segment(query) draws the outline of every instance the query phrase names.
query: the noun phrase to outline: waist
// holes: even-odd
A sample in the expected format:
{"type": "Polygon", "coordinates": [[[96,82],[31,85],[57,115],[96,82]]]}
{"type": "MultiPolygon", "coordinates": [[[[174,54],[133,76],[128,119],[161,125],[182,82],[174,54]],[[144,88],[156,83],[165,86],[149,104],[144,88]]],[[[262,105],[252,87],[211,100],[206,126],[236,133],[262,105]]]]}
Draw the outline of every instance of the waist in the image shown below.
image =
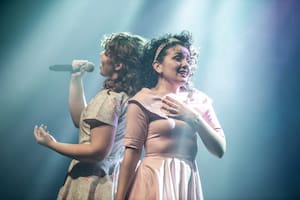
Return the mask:
{"type": "Polygon", "coordinates": [[[89,176],[95,175],[96,176],[103,177],[107,175],[111,175],[113,173],[115,165],[121,160],[119,159],[106,159],[96,163],[91,163],[81,162],[77,160],[72,160],[72,161],[69,167],[68,174],[69,175],[72,177],[89,176]]]}
{"type": "Polygon", "coordinates": [[[179,154],[169,153],[146,153],[145,156],[145,158],[152,158],[169,159],[169,158],[174,159],[185,160],[190,162],[194,162],[195,160],[195,156],[194,154],[190,155],[179,154]]]}
{"type": "Polygon", "coordinates": [[[76,163],[71,163],[70,167],[68,171],[68,175],[72,177],[72,178],[85,177],[94,175],[95,176],[103,177],[108,174],[105,169],[104,169],[100,166],[98,166],[95,164],[79,162],[74,162],[76,163]]]}

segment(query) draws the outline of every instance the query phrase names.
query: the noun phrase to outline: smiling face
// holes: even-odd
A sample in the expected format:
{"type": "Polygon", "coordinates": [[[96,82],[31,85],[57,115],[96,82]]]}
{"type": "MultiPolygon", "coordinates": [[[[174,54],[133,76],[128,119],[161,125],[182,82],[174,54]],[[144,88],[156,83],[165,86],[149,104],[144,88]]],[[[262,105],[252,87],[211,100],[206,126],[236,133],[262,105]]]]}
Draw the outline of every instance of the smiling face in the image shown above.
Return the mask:
{"type": "Polygon", "coordinates": [[[159,79],[164,80],[170,83],[170,84],[174,84],[177,86],[181,86],[185,84],[189,79],[191,71],[190,64],[190,54],[189,50],[185,47],[181,45],[176,45],[166,50],[166,54],[164,57],[162,62],[160,63],[159,64],[157,60],[153,65],[154,68],[160,75],[159,79]]]}

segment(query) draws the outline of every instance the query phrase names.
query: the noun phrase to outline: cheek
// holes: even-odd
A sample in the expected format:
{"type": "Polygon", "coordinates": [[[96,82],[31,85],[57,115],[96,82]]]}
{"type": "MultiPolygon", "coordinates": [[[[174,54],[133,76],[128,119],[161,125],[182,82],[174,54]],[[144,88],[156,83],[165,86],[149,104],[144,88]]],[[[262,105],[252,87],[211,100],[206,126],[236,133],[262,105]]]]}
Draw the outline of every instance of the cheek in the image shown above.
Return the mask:
{"type": "Polygon", "coordinates": [[[100,69],[101,73],[107,73],[108,69],[107,70],[107,66],[104,62],[102,66],[101,67],[101,71],[100,69]]]}
{"type": "Polygon", "coordinates": [[[114,71],[111,65],[107,64],[106,64],[104,65],[103,65],[101,70],[103,74],[103,75],[107,76],[111,76],[112,75],[114,71]]]}
{"type": "Polygon", "coordinates": [[[100,68],[100,73],[101,75],[105,75],[104,72],[103,67],[100,68]]]}

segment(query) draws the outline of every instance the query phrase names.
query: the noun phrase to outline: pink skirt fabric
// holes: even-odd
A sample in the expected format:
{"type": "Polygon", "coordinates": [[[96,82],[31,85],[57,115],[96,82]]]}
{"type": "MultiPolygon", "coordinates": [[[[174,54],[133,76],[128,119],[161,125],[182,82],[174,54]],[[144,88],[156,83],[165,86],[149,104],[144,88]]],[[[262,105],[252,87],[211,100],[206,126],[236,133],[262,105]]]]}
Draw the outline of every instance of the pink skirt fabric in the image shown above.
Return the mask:
{"type": "Polygon", "coordinates": [[[130,190],[128,200],[168,200],[170,199],[175,200],[202,200],[203,197],[200,180],[196,163],[191,161],[176,158],[168,157],[153,156],[149,157],[145,157],[138,168],[136,174],[136,176],[130,190]]]}

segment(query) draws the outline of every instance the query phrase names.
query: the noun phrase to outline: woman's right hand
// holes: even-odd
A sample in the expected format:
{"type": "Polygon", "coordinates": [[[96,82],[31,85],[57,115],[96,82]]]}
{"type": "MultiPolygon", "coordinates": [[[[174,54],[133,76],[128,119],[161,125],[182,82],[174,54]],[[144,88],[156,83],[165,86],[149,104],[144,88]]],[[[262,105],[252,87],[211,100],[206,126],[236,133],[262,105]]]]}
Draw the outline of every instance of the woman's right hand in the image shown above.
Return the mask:
{"type": "Polygon", "coordinates": [[[87,64],[88,60],[73,60],[72,62],[72,66],[73,70],[76,70],[76,72],[79,68],[79,71],[77,72],[72,73],[72,75],[78,76],[82,76],[83,75],[85,71],[82,67],[83,65],[87,64]]]}
{"type": "Polygon", "coordinates": [[[42,145],[49,147],[52,142],[56,142],[55,138],[47,131],[47,127],[46,126],[42,124],[42,125],[38,126],[40,127],[36,126],[34,128],[34,136],[37,142],[42,145]]]}
{"type": "Polygon", "coordinates": [[[194,109],[185,102],[180,100],[176,99],[176,96],[175,96],[168,95],[163,98],[162,99],[162,105],[161,110],[169,117],[180,119],[185,121],[189,121],[195,118],[196,117],[196,113],[194,109]]]}

